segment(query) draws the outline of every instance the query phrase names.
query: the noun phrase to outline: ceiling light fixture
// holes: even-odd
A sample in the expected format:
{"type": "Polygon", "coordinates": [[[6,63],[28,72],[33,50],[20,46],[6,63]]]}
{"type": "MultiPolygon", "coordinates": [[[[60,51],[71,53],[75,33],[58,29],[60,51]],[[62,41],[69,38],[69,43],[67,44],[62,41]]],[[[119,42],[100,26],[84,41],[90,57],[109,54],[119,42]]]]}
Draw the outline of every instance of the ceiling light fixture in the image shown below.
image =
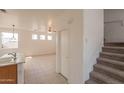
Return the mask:
{"type": "Polygon", "coordinates": [[[48,28],[48,32],[53,33],[51,32],[56,32],[50,25],[48,28]]]}

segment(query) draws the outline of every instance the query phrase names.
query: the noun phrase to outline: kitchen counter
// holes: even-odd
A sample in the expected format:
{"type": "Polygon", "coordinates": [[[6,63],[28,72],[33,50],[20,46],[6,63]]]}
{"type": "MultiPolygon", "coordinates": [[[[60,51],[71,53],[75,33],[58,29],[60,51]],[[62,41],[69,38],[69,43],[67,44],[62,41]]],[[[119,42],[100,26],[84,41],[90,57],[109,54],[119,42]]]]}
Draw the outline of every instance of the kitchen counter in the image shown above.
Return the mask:
{"type": "Polygon", "coordinates": [[[2,67],[11,65],[18,64],[16,65],[21,64],[26,62],[17,62],[19,63],[13,62],[0,62],[0,67],[2,67]]]}
{"type": "MultiPolygon", "coordinates": [[[[10,66],[17,65],[17,84],[24,84],[24,69],[25,57],[21,54],[18,53],[15,61],[7,61],[5,60],[7,57],[5,56],[9,56],[7,54],[2,56],[2,58],[4,58],[4,62],[3,60],[0,60],[0,68],[2,68],[10,66]]],[[[9,59],[7,59],[7,60],[8,60],[9,59]]]]}

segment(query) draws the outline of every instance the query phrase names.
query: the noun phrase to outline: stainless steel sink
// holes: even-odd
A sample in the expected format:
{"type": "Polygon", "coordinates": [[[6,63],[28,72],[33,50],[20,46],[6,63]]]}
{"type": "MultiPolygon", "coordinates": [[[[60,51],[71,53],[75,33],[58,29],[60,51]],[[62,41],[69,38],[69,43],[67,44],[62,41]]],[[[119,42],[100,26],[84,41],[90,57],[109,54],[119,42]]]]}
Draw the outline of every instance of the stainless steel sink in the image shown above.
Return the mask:
{"type": "Polygon", "coordinates": [[[0,63],[7,62],[11,62],[12,60],[12,56],[7,54],[6,54],[0,57],[0,63]]]}

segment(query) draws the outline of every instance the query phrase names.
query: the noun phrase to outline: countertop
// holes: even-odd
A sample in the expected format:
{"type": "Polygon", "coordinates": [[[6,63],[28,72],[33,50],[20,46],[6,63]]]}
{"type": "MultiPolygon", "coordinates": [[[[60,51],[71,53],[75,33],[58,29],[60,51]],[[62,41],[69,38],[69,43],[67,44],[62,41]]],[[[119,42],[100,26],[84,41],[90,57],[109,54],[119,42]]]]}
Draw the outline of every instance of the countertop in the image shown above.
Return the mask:
{"type": "Polygon", "coordinates": [[[18,55],[20,56],[17,56],[16,60],[12,61],[9,61],[7,62],[8,61],[0,62],[0,67],[12,65],[16,64],[20,64],[25,63],[25,57],[18,55]]]}

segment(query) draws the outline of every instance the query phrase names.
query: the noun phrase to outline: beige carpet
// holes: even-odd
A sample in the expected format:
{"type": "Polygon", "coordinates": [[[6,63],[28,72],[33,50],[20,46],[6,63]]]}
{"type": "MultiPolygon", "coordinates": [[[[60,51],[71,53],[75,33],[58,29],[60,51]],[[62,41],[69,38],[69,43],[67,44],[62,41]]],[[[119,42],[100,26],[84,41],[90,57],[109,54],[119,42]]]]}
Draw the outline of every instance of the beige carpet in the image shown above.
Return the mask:
{"type": "Polygon", "coordinates": [[[89,84],[124,84],[124,43],[122,42],[117,43],[111,42],[113,43],[105,43],[105,46],[102,47],[102,52],[100,52],[100,54],[99,58],[95,59],[97,60],[97,62],[93,67],[93,71],[89,73],[91,74],[88,76],[90,76],[89,80],[88,80],[84,83],[89,84]]]}
{"type": "Polygon", "coordinates": [[[45,55],[43,56],[39,56],[30,58],[26,58],[25,69],[25,84],[66,84],[67,82],[65,78],[62,78],[64,77],[60,75],[55,72],[55,55],[45,55]]]}

